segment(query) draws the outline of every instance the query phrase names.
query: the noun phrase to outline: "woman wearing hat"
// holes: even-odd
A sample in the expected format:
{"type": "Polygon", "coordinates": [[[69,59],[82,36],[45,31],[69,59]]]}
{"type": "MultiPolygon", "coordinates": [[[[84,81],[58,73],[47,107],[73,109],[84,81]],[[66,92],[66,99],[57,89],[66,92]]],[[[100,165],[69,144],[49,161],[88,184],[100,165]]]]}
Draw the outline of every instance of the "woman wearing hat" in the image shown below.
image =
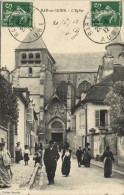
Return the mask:
{"type": "Polygon", "coordinates": [[[70,171],[71,159],[71,152],[72,152],[70,148],[69,149],[69,145],[67,142],[64,147],[66,149],[63,150],[62,159],[62,175],[65,175],[66,177],[69,176],[70,171]]]}
{"type": "Polygon", "coordinates": [[[20,146],[20,142],[15,143],[18,145],[15,147],[15,162],[18,163],[21,161],[19,160],[23,160],[22,154],[22,150],[20,146]]]}
{"type": "Polygon", "coordinates": [[[12,176],[11,167],[10,169],[11,163],[11,156],[9,151],[5,149],[5,143],[3,139],[1,139],[0,146],[0,187],[9,187],[11,184],[12,176]]]}
{"type": "Polygon", "coordinates": [[[83,150],[83,156],[84,154],[83,159],[83,163],[85,166],[86,167],[90,167],[91,155],[91,150],[89,146],[91,145],[88,143],[86,143],[86,146],[83,150]]]}

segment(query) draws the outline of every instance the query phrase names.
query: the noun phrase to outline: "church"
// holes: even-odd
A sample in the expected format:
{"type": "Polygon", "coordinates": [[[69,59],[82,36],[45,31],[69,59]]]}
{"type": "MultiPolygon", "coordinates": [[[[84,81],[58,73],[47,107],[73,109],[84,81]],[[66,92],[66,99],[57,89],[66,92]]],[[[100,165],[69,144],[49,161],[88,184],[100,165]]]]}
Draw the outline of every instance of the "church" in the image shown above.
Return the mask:
{"type": "Polygon", "coordinates": [[[66,53],[55,53],[51,54],[48,49],[41,36],[37,41],[31,43],[32,35],[32,30],[20,44],[15,50],[15,69],[11,73],[11,81],[14,87],[19,88],[23,88],[27,87],[30,93],[30,97],[33,101],[38,120],[38,133],[39,141],[48,141],[52,139],[55,142],[65,142],[71,139],[71,134],[75,135],[76,123],[75,115],[72,115],[72,110],[75,105],[86,95],[91,86],[95,84],[96,80],[100,79],[100,66],[102,62],[103,53],[66,53]],[[96,74],[99,66],[99,74],[96,74]]]}

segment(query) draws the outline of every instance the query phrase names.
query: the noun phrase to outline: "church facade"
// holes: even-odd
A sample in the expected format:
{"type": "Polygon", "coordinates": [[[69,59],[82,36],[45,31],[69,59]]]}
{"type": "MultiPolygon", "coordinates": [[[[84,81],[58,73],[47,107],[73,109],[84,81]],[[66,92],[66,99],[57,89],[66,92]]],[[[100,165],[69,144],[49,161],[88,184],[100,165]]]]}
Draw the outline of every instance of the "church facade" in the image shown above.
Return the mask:
{"type": "Polygon", "coordinates": [[[35,109],[37,116],[39,125],[38,127],[39,141],[48,141],[51,139],[56,142],[63,142],[67,141],[68,137],[68,132],[74,133],[76,129],[75,121],[75,117],[72,115],[71,110],[75,105],[81,98],[82,91],[85,94],[88,90],[94,83],[96,79],[97,73],[97,69],[100,63],[101,62],[97,60],[102,58],[99,55],[99,59],[97,55],[93,53],[89,58],[89,54],[55,54],[51,55],[44,42],[42,38],[41,38],[34,42],[31,42],[31,31],[26,37],[22,43],[15,50],[15,69],[11,73],[11,81],[14,87],[20,88],[27,87],[30,93],[30,97],[35,105],[35,109]]]}
{"type": "MultiPolygon", "coordinates": [[[[49,141],[51,139],[56,142],[63,142],[67,141],[67,131],[75,131],[75,125],[73,121],[75,118],[71,114],[71,110],[73,107],[79,100],[82,92],[86,92],[94,82],[97,72],[93,69],[88,69],[83,68],[81,71],[78,65],[83,66],[83,62],[82,58],[86,60],[85,56],[82,57],[77,55],[79,63],[74,60],[73,56],[65,55],[51,55],[44,42],[42,38],[41,38],[34,42],[30,42],[31,40],[30,32],[21,44],[15,50],[15,69],[11,73],[11,81],[13,84],[13,86],[19,88],[27,87],[30,93],[30,97],[35,105],[35,112],[36,110],[39,125],[38,130],[39,136],[39,140],[45,141],[49,141]],[[68,63],[70,64],[65,64],[65,62],[68,63]],[[57,58],[57,63],[55,62],[57,58]],[[68,70],[66,69],[68,65],[68,70]]],[[[85,65],[87,65],[87,61],[85,65]]]]}

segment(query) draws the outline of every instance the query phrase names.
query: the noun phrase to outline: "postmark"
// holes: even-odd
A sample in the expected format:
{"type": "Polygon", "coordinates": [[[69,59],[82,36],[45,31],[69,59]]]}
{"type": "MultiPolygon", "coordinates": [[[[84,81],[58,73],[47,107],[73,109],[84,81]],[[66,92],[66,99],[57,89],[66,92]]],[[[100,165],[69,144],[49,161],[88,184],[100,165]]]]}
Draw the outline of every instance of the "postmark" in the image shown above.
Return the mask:
{"type": "Polygon", "coordinates": [[[31,2],[3,2],[2,5],[2,26],[5,27],[11,26],[14,27],[20,27],[21,24],[21,27],[32,27],[33,21],[33,3],[31,2]],[[11,14],[11,18],[10,16],[11,14]]]}
{"type": "Polygon", "coordinates": [[[20,42],[28,43],[33,42],[37,40],[43,35],[45,28],[46,24],[44,16],[41,11],[37,8],[33,6],[31,7],[33,16],[32,21],[33,21],[32,26],[33,27],[24,27],[22,23],[20,22],[17,24],[20,26],[16,27],[13,27],[11,24],[12,19],[14,14],[15,14],[16,10],[13,11],[10,15],[8,21],[8,29],[13,38],[20,42]],[[30,34],[30,39],[23,39],[30,33],[28,32],[32,32],[30,34]]]}
{"type": "Polygon", "coordinates": [[[91,2],[91,26],[99,26],[104,27],[102,26],[114,27],[112,26],[116,27],[120,27],[122,24],[122,1],[95,1],[91,2]]]}
{"type": "Polygon", "coordinates": [[[105,44],[110,42],[114,40],[119,35],[121,28],[122,27],[115,27],[117,26],[111,27],[106,26],[100,27],[102,26],[96,26],[92,27],[91,24],[91,17],[90,12],[88,12],[85,17],[83,23],[83,28],[86,35],[90,40],[96,43],[101,44],[105,44]]]}

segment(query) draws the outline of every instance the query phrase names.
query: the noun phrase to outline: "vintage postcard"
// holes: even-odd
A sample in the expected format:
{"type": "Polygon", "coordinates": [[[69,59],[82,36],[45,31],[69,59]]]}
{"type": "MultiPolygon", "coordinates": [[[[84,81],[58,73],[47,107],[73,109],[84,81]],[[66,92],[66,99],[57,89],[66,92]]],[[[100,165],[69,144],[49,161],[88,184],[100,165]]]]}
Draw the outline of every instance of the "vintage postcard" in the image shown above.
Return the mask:
{"type": "Polygon", "coordinates": [[[62,195],[66,194],[91,195],[124,195],[124,104],[124,2],[120,0],[96,0],[68,1],[36,0],[1,0],[1,53],[0,76],[0,195],[13,194],[23,194],[27,195],[38,194],[45,194],[62,195]]]}

